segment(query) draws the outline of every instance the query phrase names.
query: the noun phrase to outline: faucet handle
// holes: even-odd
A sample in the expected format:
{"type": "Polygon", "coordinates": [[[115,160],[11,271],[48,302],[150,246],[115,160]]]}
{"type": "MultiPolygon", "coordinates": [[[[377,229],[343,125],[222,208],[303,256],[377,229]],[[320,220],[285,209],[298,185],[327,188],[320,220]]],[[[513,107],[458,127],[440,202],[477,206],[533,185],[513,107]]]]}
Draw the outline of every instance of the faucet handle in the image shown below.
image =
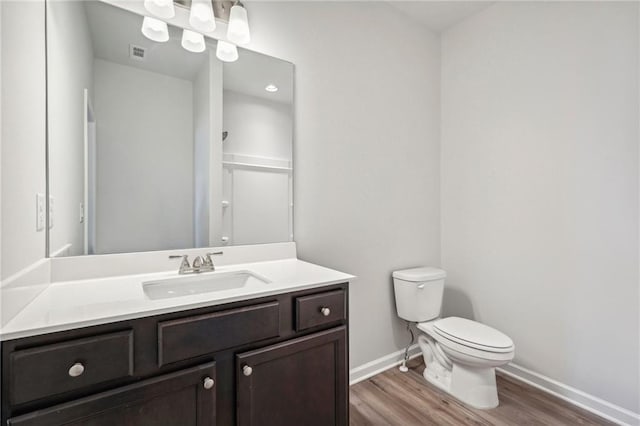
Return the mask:
{"type": "Polygon", "coordinates": [[[221,251],[217,251],[219,252],[212,252],[206,253],[205,257],[204,262],[203,264],[210,267],[213,267],[213,261],[211,258],[211,256],[218,255],[223,255],[223,252],[221,251]]]}
{"type": "Polygon", "coordinates": [[[169,259],[182,259],[181,265],[181,269],[184,266],[188,268],[190,265],[188,259],[188,255],[171,255],[170,254],[169,259]]]}

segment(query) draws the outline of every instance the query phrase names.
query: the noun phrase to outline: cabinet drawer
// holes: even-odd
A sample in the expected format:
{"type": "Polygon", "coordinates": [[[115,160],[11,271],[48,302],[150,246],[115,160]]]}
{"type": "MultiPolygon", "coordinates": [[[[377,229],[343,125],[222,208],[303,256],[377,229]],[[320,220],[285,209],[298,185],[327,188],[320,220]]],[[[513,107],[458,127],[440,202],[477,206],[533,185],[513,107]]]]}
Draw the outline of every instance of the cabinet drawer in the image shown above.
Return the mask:
{"type": "Polygon", "coordinates": [[[296,298],[296,330],[303,330],[317,326],[344,320],[346,318],[345,297],[345,292],[342,290],[333,291],[310,295],[296,298]]]}
{"type": "Polygon", "coordinates": [[[103,382],[127,377],[133,375],[133,330],[118,332],[16,351],[10,354],[10,386],[11,403],[15,405],[51,395],[79,389],[103,382]]]}
{"type": "Polygon", "coordinates": [[[139,382],[134,384],[100,393],[16,417],[11,418],[6,422],[10,426],[121,426],[214,426],[216,418],[216,373],[215,362],[139,382]]]}
{"type": "Polygon", "coordinates": [[[279,336],[279,303],[275,301],[268,303],[197,316],[162,322],[158,323],[158,365],[162,366],[174,362],[212,353],[261,340],[279,336]]]}

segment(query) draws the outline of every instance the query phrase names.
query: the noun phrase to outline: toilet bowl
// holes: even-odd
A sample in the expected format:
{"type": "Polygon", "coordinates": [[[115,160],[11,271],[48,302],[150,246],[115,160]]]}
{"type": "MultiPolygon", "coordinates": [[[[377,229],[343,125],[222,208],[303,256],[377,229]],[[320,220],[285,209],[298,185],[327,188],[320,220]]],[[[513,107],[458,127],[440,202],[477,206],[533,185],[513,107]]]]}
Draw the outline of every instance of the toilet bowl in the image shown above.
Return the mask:
{"type": "Polygon", "coordinates": [[[495,379],[495,367],[505,365],[514,358],[514,347],[512,341],[505,335],[494,329],[474,321],[456,317],[449,317],[442,319],[418,323],[418,329],[423,332],[417,340],[422,351],[426,367],[423,374],[426,380],[474,408],[487,409],[496,407],[499,403],[495,379]]]}
{"type": "Polygon", "coordinates": [[[417,339],[425,362],[425,369],[423,375],[427,381],[474,408],[487,409],[496,407],[499,403],[495,378],[495,368],[506,364],[513,359],[515,352],[514,344],[509,337],[499,331],[478,322],[458,317],[439,318],[444,286],[445,271],[436,268],[423,267],[393,272],[397,311],[400,317],[411,322],[416,322],[421,333],[417,339]]]}

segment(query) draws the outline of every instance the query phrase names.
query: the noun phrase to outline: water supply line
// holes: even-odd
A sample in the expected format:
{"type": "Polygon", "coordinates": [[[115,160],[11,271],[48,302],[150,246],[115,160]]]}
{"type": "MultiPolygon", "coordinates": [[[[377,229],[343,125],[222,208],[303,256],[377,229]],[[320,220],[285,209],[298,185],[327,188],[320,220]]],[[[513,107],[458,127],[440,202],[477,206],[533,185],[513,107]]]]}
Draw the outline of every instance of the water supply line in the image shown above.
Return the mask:
{"type": "Polygon", "coordinates": [[[408,368],[406,364],[408,360],[409,356],[409,351],[410,347],[414,344],[415,338],[412,328],[411,330],[411,323],[410,321],[406,321],[407,327],[407,331],[410,333],[411,339],[410,343],[406,346],[404,353],[403,361],[399,367],[399,370],[404,373],[408,372],[408,368]]]}

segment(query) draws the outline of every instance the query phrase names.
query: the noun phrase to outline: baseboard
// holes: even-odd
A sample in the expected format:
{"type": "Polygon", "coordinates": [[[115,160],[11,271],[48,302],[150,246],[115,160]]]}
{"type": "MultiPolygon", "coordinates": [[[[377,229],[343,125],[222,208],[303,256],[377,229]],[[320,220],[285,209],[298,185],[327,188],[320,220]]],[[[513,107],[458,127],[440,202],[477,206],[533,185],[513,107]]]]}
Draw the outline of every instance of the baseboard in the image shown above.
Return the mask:
{"type": "Polygon", "coordinates": [[[518,365],[511,363],[504,367],[497,370],[517,380],[521,381],[550,394],[593,413],[601,417],[618,424],[623,425],[635,426],[640,425],[640,414],[631,411],[584,392],[518,365]]]}
{"type": "MultiPolygon", "coordinates": [[[[350,385],[353,385],[359,382],[367,379],[384,371],[394,367],[400,365],[404,356],[404,349],[403,349],[374,360],[350,370],[350,385]]],[[[416,344],[409,347],[409,358],[411,359],[420,355],[420,347],[416,344]]]]}

